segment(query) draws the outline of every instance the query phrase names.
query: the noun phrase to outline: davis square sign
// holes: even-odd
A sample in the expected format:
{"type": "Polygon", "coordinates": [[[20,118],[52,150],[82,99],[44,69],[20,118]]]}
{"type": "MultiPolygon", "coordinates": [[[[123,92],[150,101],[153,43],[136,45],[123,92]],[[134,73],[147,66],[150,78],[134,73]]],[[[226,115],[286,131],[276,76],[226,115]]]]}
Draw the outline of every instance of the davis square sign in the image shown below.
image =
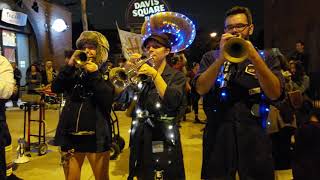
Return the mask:
{"type": "Polygon", "coordinates": [[[126,12],[126,24],[128,27],[135,26],[144,22],[146,16],[149,16],[156,13],[165,11],[169,11],[168,3],[163,0],[134,0],[130,2],[128,8],[126,12]]]}

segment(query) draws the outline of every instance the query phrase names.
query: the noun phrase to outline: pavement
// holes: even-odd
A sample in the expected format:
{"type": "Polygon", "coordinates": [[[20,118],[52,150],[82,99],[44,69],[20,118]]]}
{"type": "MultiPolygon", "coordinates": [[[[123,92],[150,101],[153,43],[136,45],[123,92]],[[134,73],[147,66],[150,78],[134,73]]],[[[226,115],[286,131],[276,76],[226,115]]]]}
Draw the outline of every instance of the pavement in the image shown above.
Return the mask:
{"type": "MultiPolygon", "coordinates": [[[[60,164],[60,153],[58,147],[54,146],[48,145],[48,153],[42,156],[38,156],[36,149],[31,149],[31,153],[30,161],[23,164],[19,164],[17,169],[13,173],[24,180],[63,180],[64,176],[62,167],[60,164]]],[[[180,129],[182,146],[183,150],[185,170],[187,180],[199,180],[200,178],[202,155],[202,134],[201,130],[205,126],[202,124],[197,124],[193,123],[194,115],[192,112],[187,115],[187,120],[181,123],[182,127],[180,129]]],[[[118,117],[120,128],[120,134],[126,141],[125,147],[117,159],[110,161],[110,167],[109,172],[111,180],[125,180],[128,174],[128,170],[129,148],[128,150],[129,131],[131,119],[125,116],[125,111],[117,111],[116,113],[118,117]]],[[[6,113],[7,117],[7,121],[12,137],[13,150],[9,156],[15,159],[17,155],[16,149],[18,144],[18,139],[23,137],[23,131],[24,111],[19,108],[13,108],[9,101],[6,113]]],[[[46,140],[49,141],[53,138],[58,121],[59,110],[53,109],[46,109],[45,113],[46,133],[46,140]]],[[[94,180],[93,174],[87,159],[86,159],[82,167],[81,180],[94,180]]],[[[292,175],[291,170],[276,171],[276,180],[292,180],[292,175]]],[[[31,123],[31,133],[38,133],[38,123],[31,123]]],[[[39,109],[31,113],[32,119],[39,119],[39,109]]],[[[202,109],[200,107],[199,118],[204,119],[206,118],[202,109]]],[[[37,138],[32,137],[31,142],[36,142],[37,138]]]]}

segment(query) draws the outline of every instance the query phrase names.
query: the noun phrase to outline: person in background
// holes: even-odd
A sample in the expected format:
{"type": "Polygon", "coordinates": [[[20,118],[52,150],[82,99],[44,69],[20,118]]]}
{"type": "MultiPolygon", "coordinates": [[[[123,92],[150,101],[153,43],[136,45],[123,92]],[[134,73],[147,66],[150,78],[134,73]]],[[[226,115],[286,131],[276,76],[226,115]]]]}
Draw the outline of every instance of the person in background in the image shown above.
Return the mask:
{"type": "Polygon", "coordinates": [[[309,56],[305,51],[305,45],[303,41],[300,40],[296,42],[295,47],[295,51],[288,57],[292,60],[295,61],[299,61],[302,63],[302,67],[303,66],[306,73],[307,75],[309,72],[309,56]]]}
{"type": "Polygon", "coordinates": [[[194,81],[194,78],[199,69],[199,63],[194,62],[193,61],[192,66],[191,70],[188,73],[187,78],[188,76],[189,84],[191,85],[190,96],[192,107],[192,111],[193,109],[195,117],[194,119],[194,123],[204,123],[199,119],[198,115],[199,107],[199,101],[201,96],[198,93],[195,88],[192,84],[195,84],[190,82],[194,81]]]}
{"type": "Polygon", "coordinates": [[[33,63],[30,67],[30,71],[26,73],[26,82],[27,84],[28,94],[38,94],[37,89],[41,87],[41,84],[42,80],[40,72],[38,70],[36,65],[34,64],[33,63]]]}
{"type": "Polygon", "coordinates": [[[53,62],[51,60],[47,60],[45,64],[45,67],[43,71],[42,72],[42,83],[44,86],[51,85],[52,82],[57,75],[57,73],[55,69],[53,67],[53,62]]]}
{"type": "Polygon", "coordinates": [[[297,125],[299,126],[305,122],[307,121],[308,113],[309,115],[311,108],[312,110],[312,101],[308,96],[306,92],[308,91],[310,85],[310,81],[309,77],[305,72],[302,64],[298,61],[290,61],[289,63],[291,76],[290,80],[288,84],[288,94],[289,100],[291,104],[296,110],[297,125]]]}
{"type": "Polygon", "coordinates": [[[295,145],[295,149],[292,170],[294,180],[318,180],[320,176],[320,145],[319,141],[320,137],[320,111],[315,109],[309,114],[308,121],[298,128],[295,137],[294,141],[295,145]]]}
{"type": "Polygon", "coordinates": [[[176,70],[181,72],[185,75],[187,82],[186,80],[185,88],[185,92],[183,103],[179,111],[180,112],[178,118],[178,126],[181,127],[180,122],[182,121],[180,120],[186,121],[186,114],[190,113],[191,111],[191,105],[192,105],[190,97],[191,88],[190,81],[187,76],[188,73],[186,67],[187,60],[183,52],[179,52],[175,54],[174,55],[171,59],[172,60],[168,60],[168,64],[176,70]]]}
{"type": "Polygon", "coordinates": [[[20,94],[20,81],[22,76],[21,72],[18,68],[16,62],[11,62],[12,68],[13,68],[14,78],[16,83],[15,88],[15,90],[12,96],[11,95],[12,104],[13,102],[13,107],[18,107],[18,104],[17,104],[20,94]]]}
{"type": "Polygon", "coordinates": [[[307,91],[310,85],[310,79],[308,75],[306,74],[303,66],[301,62],[299,61],[290,61],[289,64],[289,68],[290,68],[292,88],[291,90],[298,90],[303,94],[307,91]]]}

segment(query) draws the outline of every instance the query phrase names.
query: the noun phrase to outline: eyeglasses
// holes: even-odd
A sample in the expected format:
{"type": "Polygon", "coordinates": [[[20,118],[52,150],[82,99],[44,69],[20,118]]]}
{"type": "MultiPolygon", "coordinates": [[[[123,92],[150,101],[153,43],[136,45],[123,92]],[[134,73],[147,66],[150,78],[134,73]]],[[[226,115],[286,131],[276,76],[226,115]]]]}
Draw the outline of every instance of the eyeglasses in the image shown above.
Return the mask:
{"type": "Polygon", "coordinates": [[[245,30],[249,25],[250,24],[243,24],[239,23],[241,24],[227,25],[225,28],[226,31],[230,31],[234,29],[238,32],[241,32],[245,30]]]}

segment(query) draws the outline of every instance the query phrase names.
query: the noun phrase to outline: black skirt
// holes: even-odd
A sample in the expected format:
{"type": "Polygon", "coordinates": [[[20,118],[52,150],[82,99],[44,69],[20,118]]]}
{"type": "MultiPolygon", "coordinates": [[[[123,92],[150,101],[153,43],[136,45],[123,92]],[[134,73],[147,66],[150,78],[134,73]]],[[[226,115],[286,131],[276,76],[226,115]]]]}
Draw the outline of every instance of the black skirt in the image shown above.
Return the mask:
{"type": "Polygon", "coordinates": [[[104,152],[110,150],[110,145],[108,144],[103,144],[99,146],[97,146],[96,141],[97,143],[96,136],[94,135],[67,135],[69,136],[65,136],[65,140],[69,143],[61,146],[61,151],[66,152],[73,149],[75,151],[73,152],[91,153],[95,153],[104,152]]]}

